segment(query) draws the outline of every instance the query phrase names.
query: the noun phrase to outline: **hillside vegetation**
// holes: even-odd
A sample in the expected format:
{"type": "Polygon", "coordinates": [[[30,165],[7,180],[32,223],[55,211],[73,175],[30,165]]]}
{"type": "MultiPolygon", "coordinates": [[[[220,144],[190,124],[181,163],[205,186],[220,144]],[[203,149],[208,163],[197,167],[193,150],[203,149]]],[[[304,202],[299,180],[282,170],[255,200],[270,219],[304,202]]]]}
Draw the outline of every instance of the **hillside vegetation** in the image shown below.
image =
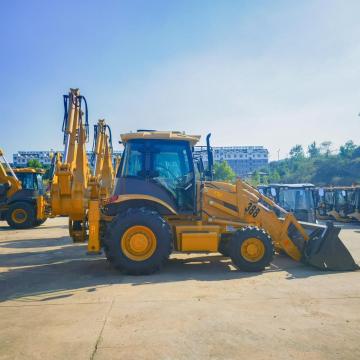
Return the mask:
{"type": "MultiPolygon", "coordinates": [[[[275,183],[273,182],[290,183],[309,182],[318,185],[350,185],[356,183],[360,183],[360,147],[350,140],[340,147],[339,151],[335,153],[331,150],[331,142],[327,141],[320,144],[319,146],[314,142],[308,146],[306,153],[301,145],[296,145],[290,150],[289,157],[283,160],[270,162],[268,169],[262,169],[269,174],[261,181],[264,182],[275,183]]],[[[259,182],[259,173],[254,173],[253,178],[253,182],[259,182]]]]}

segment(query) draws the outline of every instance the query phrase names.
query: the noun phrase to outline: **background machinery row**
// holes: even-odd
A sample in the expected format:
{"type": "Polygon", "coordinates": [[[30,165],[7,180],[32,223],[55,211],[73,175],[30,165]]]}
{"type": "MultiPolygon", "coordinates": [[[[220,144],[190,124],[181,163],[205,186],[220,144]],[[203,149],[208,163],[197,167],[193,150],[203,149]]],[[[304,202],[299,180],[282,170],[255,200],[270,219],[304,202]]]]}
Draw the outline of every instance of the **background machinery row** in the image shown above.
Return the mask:
{"type": "Polygon", "coordinates": [[[293,212],[299,220],[310,222],[316,222],[316,220],[334,220],[342,222],[360,221],[360,185],[347,186],[325,187],[316,187],[312,184],[270,184],[268,185],[262,185],[258,186],[259,191],[271,198],[279,205],[289,211],[293,212]]]}

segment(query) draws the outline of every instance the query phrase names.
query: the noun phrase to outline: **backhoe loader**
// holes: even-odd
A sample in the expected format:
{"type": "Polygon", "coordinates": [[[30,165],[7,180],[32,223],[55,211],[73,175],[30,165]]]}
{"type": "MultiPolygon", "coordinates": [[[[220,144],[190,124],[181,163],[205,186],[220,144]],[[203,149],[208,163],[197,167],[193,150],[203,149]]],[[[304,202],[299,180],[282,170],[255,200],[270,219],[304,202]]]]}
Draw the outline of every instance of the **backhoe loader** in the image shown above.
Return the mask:
{"type": "Polygon", "coordinates": [[[8,224],[11,228],[20,229],[35,227],[41,225],[46,219],[44,212],[44,194],[43,181],[42,177],[44,173],[43,169],[24,168],[12,169],[5,157],[2,150],[0,148],[0,220],[6,220],[8,224]]]}
{"type": "Polygon", "coordinates": [[[333,209],[334,199],[334,193],[331,187],[325,187],[323,188],[319,188],[314,192],[315,196],[316,210],[316,215],[317,219],[322,220],[329,220],[333,218],[329,215],[329,212],[333,209]]]}
{"type": "MultiPolygon", "coordinates": [[[[316,187],[312,184],[306,183],[301,183],[297,184],[271,184],[258,186],[258,190],[266,196],[272,198],[281,207],[294,214],[297,220],[314,223],[316,223],[316,217],[314,193],[316,187]]],[[[281,213],[277,211],[278,215],[281,213]]]]}
{"type": "Polygon", "coordinates": [[[334,187],[326,187],[318,189],[317,198],[317,211],[319,219],[332,219],[341,222],[348,222],[352,221],[351,217],[349,216],[355,209],[354,205],[355,187],[349,186],[338,186],[334,187]]]}
{"type": "Polygon", "coordinates": [[[360,186],[354,186],[354,188],[352,196],[350,200],[351,205],[351,209],[348,215],[348,217],[354,220],[359,221],[360,221],[360,186]]]}
{"type": "Polygon", "coordinates": [[[329,224],[328,226],[306,223],[297,221],[293,214],[283,209],[270,199],[240,179],[234,184],[211,180],[213,165],[211,147],[207,136],[207,170],[203,171],[201,164],[194,160],[194,147],[201,137],[173,131],[167,132],[142,130],[134,133],[121,134],[121,139],[125,148],[117,174],[116,185],[112,196],[104,201],[98,200],[90,201],[88,214],[89,230],[88,253],[96,253],[103,247],[107,258],[115,267],[129,274],[148,274],[158,270],[168,258],[172,251],[189,252],[220,252],[230,257],[236,268],[245,271],[261,271],[271,263],[274,252],[283,251],[296,261],[302,261],[323,270],[355,270],[359,268],[338,236],[340,229],[329,224]],[[282,217],[278,217],[273,209],[277,209],[282,213],[282,217]]]}

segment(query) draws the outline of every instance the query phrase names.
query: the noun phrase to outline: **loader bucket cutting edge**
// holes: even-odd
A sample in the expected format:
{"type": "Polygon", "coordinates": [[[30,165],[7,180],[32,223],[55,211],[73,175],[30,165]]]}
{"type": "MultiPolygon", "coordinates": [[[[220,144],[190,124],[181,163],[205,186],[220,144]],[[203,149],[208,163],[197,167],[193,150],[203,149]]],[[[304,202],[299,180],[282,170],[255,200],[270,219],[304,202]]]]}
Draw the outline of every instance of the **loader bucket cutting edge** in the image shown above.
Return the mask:
{"type": "Polygon", "coordinates": [[[340,228],[335,226],[329,221],[325,230],[320,235],[318,231],[313,232],[314,235],[310,235],[310,239],[306,243],[303,253],[303,262],[311,265],[322,270],[337,271],[354,271],[359,269],[359,267],[355,262],[352,256],[339,237],[340,228]]]}

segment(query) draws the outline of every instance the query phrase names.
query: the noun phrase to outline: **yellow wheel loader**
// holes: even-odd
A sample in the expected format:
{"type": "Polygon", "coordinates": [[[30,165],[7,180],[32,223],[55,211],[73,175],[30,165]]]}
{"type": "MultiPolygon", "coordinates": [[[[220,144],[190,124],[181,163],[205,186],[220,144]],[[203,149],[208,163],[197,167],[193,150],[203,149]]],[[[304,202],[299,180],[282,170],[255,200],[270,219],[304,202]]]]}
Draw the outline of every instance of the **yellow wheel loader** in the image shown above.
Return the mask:
{"type": "Polygon", "coordinates": [[[97,252],[103,247],[108,260],[117,268],[129,274],[148,274],[160,269],[173,251],[186,252],[220,252],[229,257],[239,270],[260,272],[272,262],[274,252],[283,251],[296,261],[302,261],[323,270],[354,270],[358,268],[350,254],[338,237],[339,229],[334,227],[300,222],[290,213],[240,179],[234,184],[212,181],[212,169],[213,163],[209,135],[207,139],[207,169],[205,170],[203,160],[195,156],[194,147],[201,137],[177,132],[142,131],[120,135],[125,148],[116,177],[116,185],[112,196],[104,202],[90,200],[89,213],[89,233],[88,252],[97,252]],[[275,209],[281,212],[282,218],[276,215],[275,209]]]}
{"type": "Polygon", "coordinates": [[[11,228],[20,229],[35,227],[41,225],[46,219],[44,212],[45,203],[44,198],[43,178],[44,170],[40,169],[24,168],[12,169],[10,165],[5,158],[1,149],[0,151],[0,220],[6,220],[8,224],[11,228]]]}

